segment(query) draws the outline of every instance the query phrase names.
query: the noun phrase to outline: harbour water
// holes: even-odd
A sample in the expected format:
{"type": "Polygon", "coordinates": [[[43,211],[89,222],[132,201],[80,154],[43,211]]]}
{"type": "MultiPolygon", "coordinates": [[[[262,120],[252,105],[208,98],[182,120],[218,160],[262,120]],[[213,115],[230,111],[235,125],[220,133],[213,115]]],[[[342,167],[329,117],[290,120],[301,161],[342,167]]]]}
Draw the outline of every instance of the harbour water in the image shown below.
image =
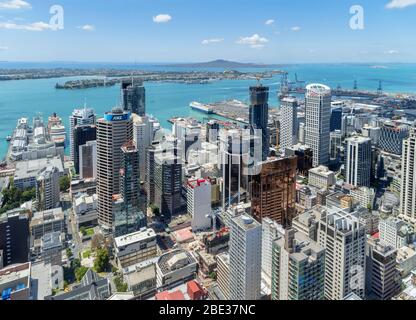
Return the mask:
{"type": "MultiPolygon", "coordinates": [[[[78,90],[56,90],[54,84],[77,78],[52,79],[11,81],[0,82],[0,160],[7,153],[7,144],[6,137],[10,135],[20,117],[32,117],[41,113],[46,121],[48,116],[55,112],[62,118],[68,131],[69,116],[74,108],[83,106],[86,100],[88,106],[93,108],[99,116],[119,103],[120,99],[119,85],[109,88],[97,88],[78,90]]],[[[416,94],[416,64],[364,64],[360,65],[344,64],[303,64],[284,66],[280,68],[290,73],[289,77],[293,81],[295,72],[299,79],[308,83],[315,82],[323,83],[335,88],[340,85],[344,88],[352,88],[356,79],[360,90],[376,90],[381,79],[384,91],[392,93],[411,93],[416,94]]],[[[210,84],[200,84],[146,83],[147,112],[159,119],[163,127],[170,128],[168,121],[173,116],[193,116],[201,119],[207,115],[191,110],[189,102],[196,101],[210,103],[227,99],[237,99],[247,103],[249,95],[248,87],[255,84],[255,81],[221,81],[210,84]]],[[[26,68],[33,67],[50,68],[55,67],[90,68],[94,67],[111,68],[135,68],[143,70],[166,70],[166,67],[157,67],[149,65],[122,65],[60,64],[0,63],[0,68],[26,68]]],[[[271,87],[270,107],[278,107],[277,91],[280,85],[280,76],[261,82],[271,87]]],[[[171,71],[190,71],[177,68],[167,68],[171,71]]],[[[242,69],[241,72],[255,70],[242,69]]],[[[213,68],[209,71],[218,71],[213,68]]]]}

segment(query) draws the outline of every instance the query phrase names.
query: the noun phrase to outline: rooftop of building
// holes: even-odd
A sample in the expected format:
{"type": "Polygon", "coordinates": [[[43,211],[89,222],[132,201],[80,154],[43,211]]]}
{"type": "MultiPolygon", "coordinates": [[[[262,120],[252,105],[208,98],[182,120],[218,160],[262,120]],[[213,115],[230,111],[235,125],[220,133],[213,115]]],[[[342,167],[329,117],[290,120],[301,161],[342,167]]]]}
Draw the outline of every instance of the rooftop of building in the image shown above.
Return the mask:
{"type": "Polygon", "coordinates": [[[43,250],[46,250],[62,246],[61,233],[59,232],[50,232],[52,233],[48,233],[43,236],[42,237],[42,246],[43,250]]]}
{"type": "Polygon", "coordinates": [[[11,288],[14,290],[20,290],[25,288],[29,286],[30,281],[31,267],[31,263],[24,263],[22,264],[18,264],[12,265],[0,270],[0,286],[7,285],[9,283],[18,281],[22,278],[22,283],[15,288],[11,288]]]}
{"type": "Polygon", "coordinates": [[[314,93],[320,95],[326,95],[331,93],[331,88],[325,85],[321,84],[310,84],[306,86],[306,88],[310,93],[314,93]]]}
{"type": "Polygon", "coordinates": [[[235,223],[241,228],[246,231],[259,227],[261,228],[261,224],[258,222],[252,217],[245,214],[244,215],[238,216],[232,219],[234,223],[235,223]]]}
{"type": "Polygon", "coordinates": [[[157,264],[163,274],[167,274],[176,270],[183,268],[192,264],[196,264],[197,263],[194,257],[188,252],[184,250],[181,249],[169,252],[159,257],[157,264]]]}
{"type": "Polygon", "coordinates": [[[154,230],[150,228],[146,228],[139,231],[126,235],[113,239],[116,247],[117,248],[123,247],[136,243],[153,238],[156,238],[156,234],[154,230]]]}
{"type": "Polygon", "coordinates": [[[60,220],[64,220],[65,216],[62,210],[62,208],[54,208],[56,209],[52,209],[44,211],[36,212],[34,213],[29,226],[33,227],[44,224],[44,223],[48,223],[60,220]]]}
{"type": "Polygon", "coordinates": [[[51,158],[43,158],[35,160],[20,161],[16,163],[16,169],[14,177],[14,180],[19,180],[31,178],[36,178],[39,172],[44,169],[50,166],[56,167],[60,173],[64,172],[63,164],[61,158],[58,156],[51,158]]]}
{"type": "Polygon", "coordinates": [[[310,172],[321,175],[329,176],[334,174],[334,172],[330,170],[329,169],[328,167],[324,166],[320,166],[315,168],[310,169],[309,173],[310,172]]]}

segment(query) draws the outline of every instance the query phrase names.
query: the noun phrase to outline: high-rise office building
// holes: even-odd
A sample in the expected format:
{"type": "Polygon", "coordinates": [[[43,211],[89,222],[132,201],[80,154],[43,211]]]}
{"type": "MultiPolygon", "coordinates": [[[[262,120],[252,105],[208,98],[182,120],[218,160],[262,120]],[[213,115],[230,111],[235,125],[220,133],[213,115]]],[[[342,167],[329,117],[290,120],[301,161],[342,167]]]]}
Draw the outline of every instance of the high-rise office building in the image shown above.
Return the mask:
{"type": "Polygon", "coordinates": [[[224,300],[230,300],[230,258],[229,254],[225,253],[220,253],[222,254],[217,255],[217,270],[218,268],[217,276],[217,280],[218,286],[220,291],[223,296],[224,300]]]}
{"type": "Polygon", "coordinates": [[[207,122],[206,127],[206,142],[217,143],[220,129],[220,126],[218,122],[214,120],[210,120],[212,121],[207,122]]]}
{"type": "Polygon", "coordinates": [[[396,260],[397,256],[397,252],[396,248],[384,245],[377,240],[370,238],[367,245],[366,270],[366,287],[367,295],[370,299],[385,300],[389,300],[397,294],[400,290],[401,280],[396,260]]]}
{"type": "Polygon", "coordinates": [[[15,212],[13,213],[7,213],[0,216],[0,257],[2,260],[3,267],[15,264],[28,262],[29,260],[30,237],[29,228],[29,213],[25,212],[15,212]]]}
{"type": "Polygon", "coordinates": [[[389,121],[384,121],[381,125],[381,130],[379,142],[379,148],[384,151],[390,153],[398,155],[402,155],[403,141],[409,137],[409,128],[407,125],[401,124],[387,120],[389,121]]]}
{"type": "Polygon", "coordinates": [[[272,265],[273,259],[272,255],[273,251],[273,242],[277,239],[284,236],[285,230],[281,225],[274,221],[269,218],[264,218],[262,221],[262,278],[267,286],[271,289],[272,281],[271,283],[272,275],[272,265]]]}
{"type": "Polygon", "coordinates": [[[262,229],[260,224],[252,218],[246,215],[234,217],[231,221],[230,250],[229,249],[230,259],[230,300],[259,300],[261,297],[261,250],[262,252],[261,235],[262,229]]]}
{"type": "Polygon", "coordinates": [[[305,142],[313,151],[313,166],[316,167],[320,165],[326,165],[329,163],[330,147],[330,128],[331,106],[331,89],[325,85],[317,84],[312,84],[307,86],[306,101],[306,129],[305,142]]]}
{"type": "Polygon", "coordinates": [[[132,115],[133,121],[133,139],[137,149],[138,149],[139,159],[139,165],[140,177],[141,181],[145,181],[146,171],[146,151],[149,147],[153,141],[154,137],[154,123],[148,116],[144,116],[140,117],[135,114],[132,115]]]}
{"type": "Polygon", "coordinates": [[[145,189],[147,196],[147,204],[150,205],[155,203],[155,185],[154,176],[155,158],[155,154],[159,152],[160,152],[159,148],[160,142],[158,141],[154,141],[146,150],[146,164],[145,185],[145,189]]]}
{"type": "Polygon", "coordinates": [[[159,153],[155,155],[154,173],[155,193],[155,200],[154,204],[159,208],[161,214],[166,220],[170,220],[174,214],[177,214],[182,208],[182,196],[181,192],[182,188],[182,164],[179,157],[174,153],[159,153]]]}
{"type": "Polygon", "coordinates": [[[366,226],[360,221],[359,212],[355,212],[349,213],[348,209],[343,210],[338,208],[330,209],[328,207],[327,212],[322,212],[319,222],[318,233],[318,243],[326,249],[325,262],[325,297],[329,300],[341,300],[346,296],[353,292],[363,299],[365,294],[365,259],[366,237],[366,226]]]}
{"type": "Polygon", "coordinates": [[[74,161],[75,171],[78,175],[80,172],[80,146],[86,145],[88,143],[86,142],[95,141],[96,139],[96,126],[94,125],[77,125],[74,129],[73,135],[74,153],[74,161]]]}
{"type": "Polygon", "coordinates": [[[273,246],[272,285],[272,300],[324,300],[325,256],[325,249],[302,233],[291,229],[286,231],[285,236],[274,241],[273,246]]]}
{"type": "Polygon", "coordinates": [[[402,146],[403,144],[402,160],[401,191],[400,198],[401,196],[400,216],[402,219],[416,225],[416,156],[416,129],[412,128],[410,132],[409,138],[403,141],[402,146]]]}
{"type": "Polygon", "coordinates": [[[211,201],[212,194],[211,193],[211,184],[208,180],[204,179],[192,179],[188,180],[187,189],[187,206],[188,212],[192,217],[192,229],[194,232],[208,230],[211,226],[212,222],[210,216],[212,208],[211,201]]]}
{"type": "Polygon", "coordinates": [[[80,170],[79,174],[81,179],[97,179],[97,144],[96,140],[92,141],[88,141],[86,144],[79,146],[79,166],[80,170]]]}
{"type": "Polygon", "coordinates": [[[115,108],[110,112],[105,113],[104,117],[97,121],[97,182],[98,204],[99,222],[101,226],[108,230],[112,230],[113,216],[113,195],[120,194],[120,170],[122,166],[123,155],[122,146],[126,143],[133,140],[133,126],[130,112],[126,112],[119,108],[115,108]]]}
{"type": "Polygon", "coordinates": [[[132,78],[132,79],[123,80],[121,86],[122,104],[124,111],[128,111],[132,113],[136,114],[140,116],[145,116],[146,112],[146,108],[145,89],[143,82],[136,80],[132,78]]]}
{"type": "Polygon", "coordinates": [[[263,218],[269,218],[286,227],[290,226],[291,222],[295,215],[296,191],[297,158],[293,156],[285,158],[270,158],[261,164],[261,172],[251,177],[250,182],[250,194],[252,206],[252,213],[255,218],[261,222],[263,218]]]}
{"type": "Polygon", "coordinates": [[[372,144],[371,139],[357,136],[347,139],[347,148],[346,171],[346,183],[352,185],[356,187],[364,186],[365,187],[370,187],[371,183],[372,144]]]}
{"type": "Polygon", "coordinates": [[[280,115],[281,113],[280,128],[280,146],[282,150],[289,148],[297,144],[298,126],[297,119],[298,121],[297,112],[298,104],[296,99],[291,97],[286,97],[281,100],[280,115]]]}
{"type": "Polygon", "coordinates": [[[131,140],[122,146],[122,162],[120,172],[120,197],[114,197],[113,220],[113,229],[115,237],[118,237],[138,231],[142,227],[147,224],[142,222],[145,218],[143,213],[140,209],[140,192],[139,163],[139,158],[138,151],[131,140]]]}
{"type": "Polygon", "coordinates": [[[258,86],[250,87],[250,99],[249,120],[251,128],[254,129],[261,130],[262,152],[262,161],[266,160],[269,154],[269,136],[268,121],[269,107],[268,103],[269,95],[269,88],[260,85],[258,86]]]}
{"type": "Polygon", "coordinates": [[[62,175],[58,168],[52,165],[45,168],[38,174],[36,186],[37,204],[38,211],[42,211],[56,208],[60,206],[60,186],[59,181],[62,175]]]}
{"type": "Polygon", "coordinates": [[[332,109],[331,113],[330,124],[330,131],[332,132],[337,130],[341,131],[342,129],[342,121],[343,109],[338,107],[333,109],[332,109]]]}
{"type": "Polygon", "coordinates": [[[250,149],[251,145],[250,141],[250,137],[246,136],[241,130],[226,130],[220,132],[220,150],[219,154],[221,158],[220,165],[222,173],[222,205],[224,209],[234,204],[241,202],[244,194],[248,187],[248,170],[250,154],[250,149]]]}
{"type": "Polygon", "coordinates": [[[93,109],[87,108],[86,106],[82,109],[75,109],[70,117],[70,155],[71,161],[75,161],[75,154],[74,133],[75,127],[79,125],[94,125],[96,121],[96,116],[93,109]]]}

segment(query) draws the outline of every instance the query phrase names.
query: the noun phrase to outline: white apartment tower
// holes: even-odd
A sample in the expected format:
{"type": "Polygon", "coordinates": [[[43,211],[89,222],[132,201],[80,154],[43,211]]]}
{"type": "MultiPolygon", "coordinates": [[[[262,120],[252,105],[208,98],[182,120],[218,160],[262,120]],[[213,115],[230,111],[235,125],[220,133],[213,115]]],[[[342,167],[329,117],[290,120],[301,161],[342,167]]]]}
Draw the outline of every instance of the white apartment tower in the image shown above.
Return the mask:
{"type": "Polygon", "coordinates": [[[416,225],[416,157],[415,159],[416,151],[416,128],[411,128],[409,138],[403,141],[402,160],[402,176],[401,195],[401,199],[400,218],[415,225],[416,225]]]}
{"type": "Polygon", "coordinates": [[[261,224],[254,220],[253,218],[246,215],[242,215],[232,219],[231,222],[230,248],[229,252],[230,258],[230,300],[259,300],[261,296],[261,238],[262,229],[261,224]]]}
{"type": "Polygon", "coordinates": [[[297,109],[298,105],[296,99],[292,97],[286,97],[281,100],[280,115],[281,113],[280,130],[280,145],[282,150],[289,148],[297,144],[298,127],[297,118],[297,109]]]}
{"type": "Polygon", "coordinates": [[[195,180],[189,180],[187,186],[187,208],[188,212],[192,217],[192,228],[194,232],[206,230],[211,227],[211,220],[210,216],[212,207],[211,204],[211,183],[204,179],[199,179],[195,180]]]}
{"type": "Polygon", "coordinates": [[[329,300],[341,300],[352,292],[363,298],[365,294],[365,273],[366,227],[360,221],[358,212],[348,213],[347,210],[337,209],[322,213],[318,228],[318,243],[326,249],[325,268],[325,297],[329,300]]]}
{"type": "Polygon", "coordinates": [[[370,187],[371,183],[372,140],[368,138],[357,136],[347,139],[347,149],[346,172],[346,183],[356,187],[370,187]]]}
{"type": "Polygon", "coordinates": [[[70,117],[70,157],[71,161],[75,161],[75,156],[74,133],[75,127],[79,125],[94,125],[96,121],[96,117],[93,109],[85,107],[82,109],[75,109],[70,117]]]}
{"type": "Polygon", "coordinates": [[[306,101],[306,127],[305,144],[309,146],[313,151],[313,166],[316,167],[320,165],[326,165],[329,163],[330,145],[330,128],[331,106],[331,89],[327,86],[319,84],[312,84],[307,86],[306,101]]]}

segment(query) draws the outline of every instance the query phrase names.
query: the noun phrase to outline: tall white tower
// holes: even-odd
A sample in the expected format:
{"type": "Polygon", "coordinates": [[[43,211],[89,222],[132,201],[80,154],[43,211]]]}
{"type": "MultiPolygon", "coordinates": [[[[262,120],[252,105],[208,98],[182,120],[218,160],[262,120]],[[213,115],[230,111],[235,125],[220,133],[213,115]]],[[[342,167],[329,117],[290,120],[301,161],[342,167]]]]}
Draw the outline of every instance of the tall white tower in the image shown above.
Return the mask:
{"type": "Polygon", "coordinates": [[[230,300],[259,300],[261,297],[261,281],[262,229],[262,225],[252,218],[246,215],[242,215],[231,220],[230,251],[229,249],[230,259],[230,300]]]}
{"type": "Polygon", "coordinates": [[[355,136],[347,139],[347,144],[346,179],[346,183],[352,185],[356,187],[364,186],[365,187],[370,187],[371,183],[371,161],[372,143],[370,138],[355,136]]]}
{"type": "Polygon", "coordinates": [[[307,86],[306,101],[306,137],[305,142],[313,151],[313,166],[316,167],[320,165],[326,165],[329,163],[330,145],[330,128],[331,106],[331,89],[327,86],[320,84],[312,84],[307,86]]]}
{"type": "Polygon", "coordinates": [[[93,109],[85,107],[82,109],[75,109],[70,117],[70,155],[71,161],[75,161],[75,154],[74,135],[74,131],[76,126],[81,125],[94,125],[96,121],[96,117],[93,109]]]}
{"type": "Polygon", "coordinates": [[[415,172],[416,164],[416,128],[411,128],[409,138],[403,141],[402,162],[402,174],[401,199],[400,217],[404,220],[413,224],[416,224],[416,170],[415,172]]]}

